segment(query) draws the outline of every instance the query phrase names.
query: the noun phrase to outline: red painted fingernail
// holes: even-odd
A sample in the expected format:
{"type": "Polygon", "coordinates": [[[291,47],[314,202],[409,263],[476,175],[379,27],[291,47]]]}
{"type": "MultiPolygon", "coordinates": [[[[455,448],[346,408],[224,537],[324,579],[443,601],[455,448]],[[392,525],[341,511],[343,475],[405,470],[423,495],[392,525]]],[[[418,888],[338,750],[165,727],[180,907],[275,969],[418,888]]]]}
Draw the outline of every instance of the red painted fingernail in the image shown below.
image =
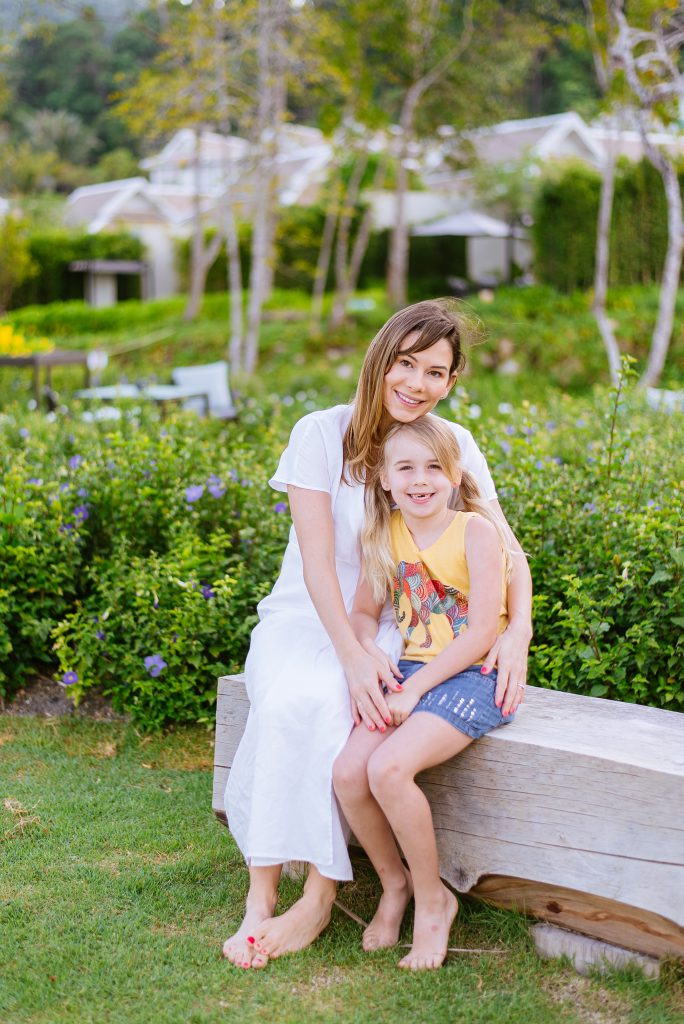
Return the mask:
{"type": "Polygon", "coordinates": [[[483,665],[481,669],[481,674],[488,674],[489,670],[486,666],[483,665]]]}
{"type": "Polygon", "coordinates": [[[389,717],[385,717],[384,720],[386,724],[389,724],[391,720],[391,718],[389,717]]]}
{"type": "Polygon", "coordinates": [[[397,684],[397,690],[399,691],[403,690],[403,688],[402,684],[397,684]]]}
{"type": "Polygon", "coordinates": [[[247,940],[250,944],[254,944],[255,942],[255,938],[250,936],[248,938],[247,936],[247,940]]]}
{"type": "Polygon", "coordinates": [[[370,732],[375,730],[375,726],[372,724],[368,726],[370,732]]]}

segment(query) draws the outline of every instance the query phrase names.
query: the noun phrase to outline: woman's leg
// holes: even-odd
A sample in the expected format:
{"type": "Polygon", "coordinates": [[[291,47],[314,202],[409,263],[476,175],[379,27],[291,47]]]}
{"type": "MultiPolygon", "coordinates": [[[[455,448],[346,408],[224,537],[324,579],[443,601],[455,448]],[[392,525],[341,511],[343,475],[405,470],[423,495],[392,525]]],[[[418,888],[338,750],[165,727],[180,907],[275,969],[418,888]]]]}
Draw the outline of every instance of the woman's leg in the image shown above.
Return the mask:
{"type": "Polygon", "coordinates": [[[284,914],[261,921],[252,931],[250,936],[254,941],[255,957],[259,955],[266,958],[274,958],[306,948],[313,942],[329,923],[333,904],[335,899],[337,882],[322,875],[315,867],[311,865],[301,898],[284,914]]]}
{"type": "Polygon", "coordinates": [[[446,955],[450,929],[458,909],[457,899],[442,883],[431,811],[427,799],[415,782],[415,775],[428,768],[444,762],[465,749],[473,740],[436,715],[421,712],[411,716],[370,758],[368,768],[370,788],[385,814],[407,859],[413,882],[415,902],[415,915],[412,948],[399,966],[415,969],[430,969],[440,966],[446,955]]]}
{"type": "Polygon", "coordinates": [[[277,899],[277,890],[283,865],[275,865],[266,867],[250,867],[250,886],[246,902],[245,915],[239,929],[223,944],[223,955],[239,968],[262,967],[267,963],[267,957],[257,952],[253,944],[247,941],[261,924],[273,916],[277,899]]]}
{"type": "Polygon", "coordinates": [[[402,861],[394,836],[384,813],[371,792],[368,780],[368,761],[378,748],[395,730],[390,728],[386,733],[370,732],[365,728],[357,727],[353,731],[346,745],[333,766],[333,781],[336,793],[348,823],[370,859],[380,879],[383,891],[376,913],[364,932],[362,942],[364,950],[369,951],[396,945],[405,911],[412,894],[411,878],[402,861]]]}

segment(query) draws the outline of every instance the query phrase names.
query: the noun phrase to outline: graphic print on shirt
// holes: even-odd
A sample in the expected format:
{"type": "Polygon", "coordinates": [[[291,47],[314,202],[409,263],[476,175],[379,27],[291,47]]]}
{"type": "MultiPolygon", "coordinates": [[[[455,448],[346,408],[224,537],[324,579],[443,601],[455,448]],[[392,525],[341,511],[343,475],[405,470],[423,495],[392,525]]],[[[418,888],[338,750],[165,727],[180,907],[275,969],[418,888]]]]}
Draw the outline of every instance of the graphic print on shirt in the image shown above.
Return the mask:
{"type": "Polygon", "coordinates": [[[413,563],[401,560],[397,567],[397,572],[393,579],[393,604],[397,622],[402,624],[406,617],[406,611],[401,611],[400,604],[402,597],[408,598],[411,610],[411,620],[404,634],[407,642],[420,621],[425,631],[425,639],[420,646],[425,649],[432,647],[432,636],[429,629],[432,615],[445,614],[449,622],[455,638],[467,624],[468,606],[467,598],[458,590],[431,578],[422,562],[413,563]]]}

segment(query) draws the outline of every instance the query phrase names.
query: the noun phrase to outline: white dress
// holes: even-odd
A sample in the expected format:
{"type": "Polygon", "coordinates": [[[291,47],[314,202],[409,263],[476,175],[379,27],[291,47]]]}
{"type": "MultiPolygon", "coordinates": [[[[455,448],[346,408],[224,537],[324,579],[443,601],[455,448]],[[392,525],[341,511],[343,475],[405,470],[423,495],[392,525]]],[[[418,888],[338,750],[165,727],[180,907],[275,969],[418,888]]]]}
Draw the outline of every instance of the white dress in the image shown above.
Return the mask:
{"type": "MultiPolygon", "coordinates": [[[[343,824],[332,786],[332,764],[346,743],[353,723],[346,679],[329,638],[315,610],[304,581],[302,558],[293,526],[280,573],[272,592],[257,606],[260,620],[253,632],[245,669],[247,690],[251,704],[245,731],[235,756],[225,794],[225,807],[231,831],[249,866],[265,866],[297,860],[313,863],[322,875],[341,881],[353,878],[343,824]]],[[[288,485],[330,493],[334,526],[336,567],[345,607],[351,611],[360,568],[360,533],[363,515],[363,484],[342,484],[342,440],[353,409],[347,405],[305,415],[295,426],[270,486],[284,492],[288,485]]],[[[464,467],[474,474],[485,498],[497,496],[487,464],[468,430],[451,423],[459,442],[464,467]]],[[[396,660],[401,652],[401,639],[389,601],[381,618],[377,643],[396,660]]]]}

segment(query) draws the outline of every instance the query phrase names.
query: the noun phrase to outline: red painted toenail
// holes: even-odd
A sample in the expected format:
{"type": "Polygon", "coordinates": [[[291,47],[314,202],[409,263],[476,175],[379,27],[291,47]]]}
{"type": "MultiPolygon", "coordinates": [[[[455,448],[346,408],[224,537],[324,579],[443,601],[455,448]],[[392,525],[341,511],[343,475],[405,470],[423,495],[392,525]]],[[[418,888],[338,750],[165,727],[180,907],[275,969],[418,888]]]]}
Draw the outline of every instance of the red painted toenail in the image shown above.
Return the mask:
{"type": "Polygon", "coordinates": [[[247,940],[250,944],[254,944],[255,942],[255,941],[254,937],[249,936],[248,938],[247,936],[247,940]]]}

